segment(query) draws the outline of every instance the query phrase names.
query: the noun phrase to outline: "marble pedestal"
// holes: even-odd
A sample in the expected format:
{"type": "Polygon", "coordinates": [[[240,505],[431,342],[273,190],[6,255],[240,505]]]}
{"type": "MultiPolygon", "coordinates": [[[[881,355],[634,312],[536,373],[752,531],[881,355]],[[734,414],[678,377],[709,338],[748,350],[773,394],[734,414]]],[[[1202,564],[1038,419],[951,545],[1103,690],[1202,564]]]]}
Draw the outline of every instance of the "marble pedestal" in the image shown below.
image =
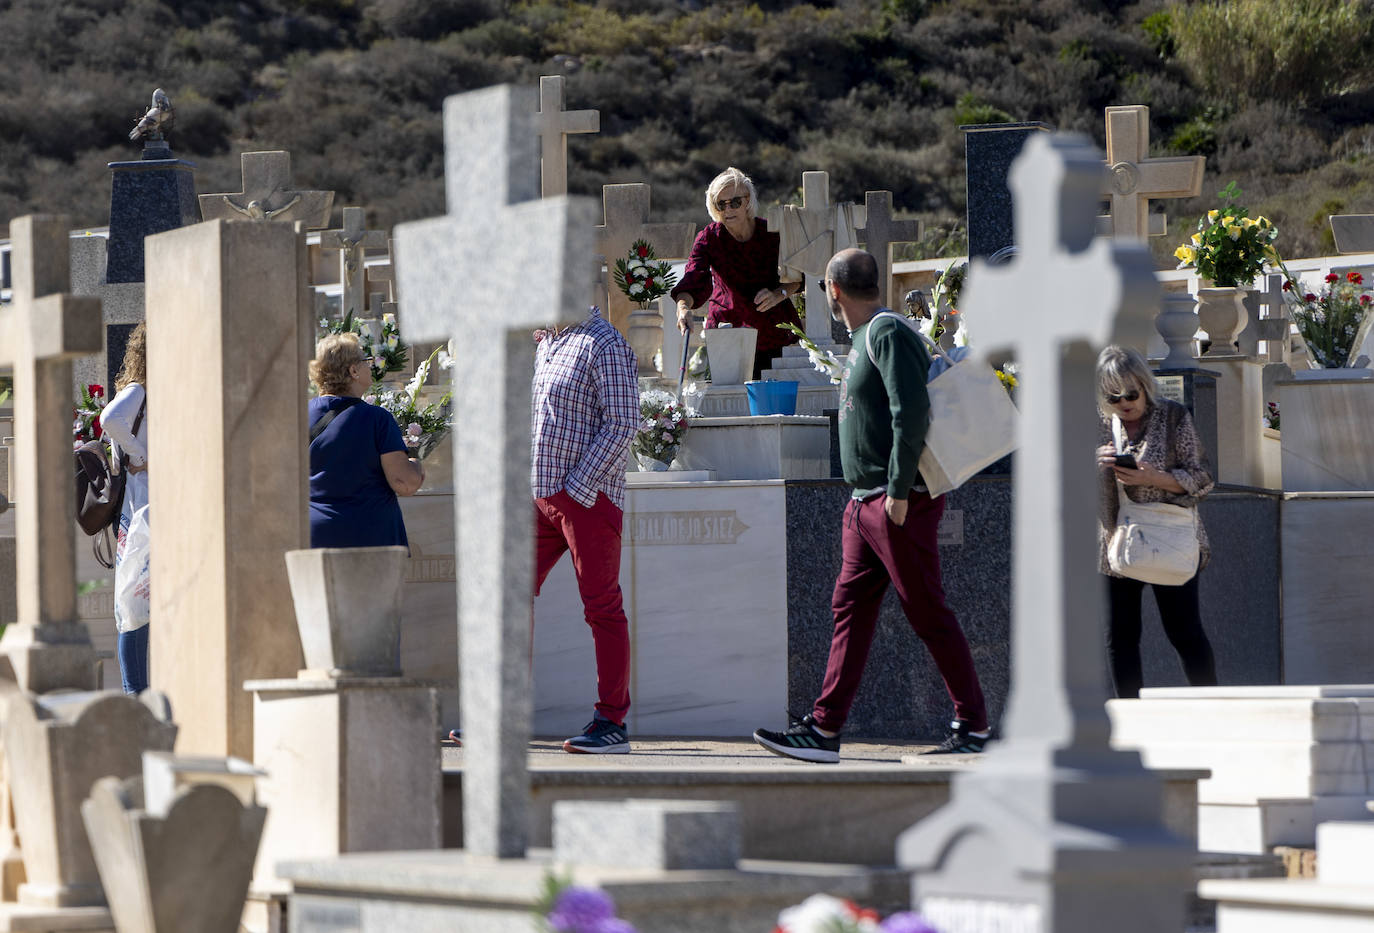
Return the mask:
{"type": "Polygon", "coordinates": [[[347,852],[437,848],[440,843],[441,775],[440,771],[438,701],[433,688],[400,678],[297,679],[246,681],[244,689],[253,693],[255,763],[268,773],[258,786],[259,802],[269,810],[255,869],[255,885],[271,884],[279,860],[331,857],[347,852]]]}
{"type": "Polygon", "coordinates": [[[1115,747],[1138,749],[1151,768],[1209,768],[1213,773],[1198,788],[1198,846],[1201,851],[1260,854],[1280,845],[1311,847],[1319,824],[1327,820],[1366,818],[1365,802],[1374,795],[1374,769],[1365,764],[1374,748],[1374,685],[1332,685],[1145,689],[1140,700],[1113,700],[1108,703],[1115,747]]]}
{"type": "Polygon", "coordinates": [[[813,479],[827,478],[830,473],[830,421],[825,417],[771,415],[755,417],[692,418],[675,460],[683,470],[714,470],[720,480],[813,479]]]}
{"type": "Polygon", "coordinates": [[[1282,479],[1284,491],[1374,491],[1374,410],[1374,381],[1369,370],[1332,370],[1321,372],[1349,374],[1327,378],[1295,378],[1278,382],[1282,423],[1282,479]]]}
{"type": "Polygon", "coordinates": [[[1217,442],[1216,461],[1219,473],[1217,480],[1223,483],[1263,488],[1280,488],[1278,475],[1267,470],[1261,447],[1264,428],[1262,417],[1264,413],[1263,378],[1264,363],[1251,357],[1235,354],[1205,357],[1207,368],[1220,373],[1216,383],[1217,427],[1217,442]]]}
{"type": "MultiPolygon", "coordinates": [[[[708,386],[702,395],[697,408],[700,415],[706,418],[735,417],[750,417],[750,412],[747,387],[743,386],[708,386]]],[[[823,416],[826,411],[838,408],[838,387],[828,384],[810,384],[803,382],[799,387],[797,397],[796,416],[823,416]]]]}

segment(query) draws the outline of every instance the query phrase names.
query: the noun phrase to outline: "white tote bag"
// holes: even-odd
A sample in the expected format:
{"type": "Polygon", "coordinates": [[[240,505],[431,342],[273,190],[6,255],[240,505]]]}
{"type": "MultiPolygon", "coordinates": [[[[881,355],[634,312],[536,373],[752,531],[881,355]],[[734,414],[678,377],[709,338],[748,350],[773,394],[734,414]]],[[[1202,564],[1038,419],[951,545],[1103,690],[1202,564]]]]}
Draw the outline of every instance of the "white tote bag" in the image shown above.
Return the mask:
{"type": "MultiPolygon", "coordinates": [[[[984,468],[1010,453],[1016,446],[1017,410],[993,368],[977,354],[966,350],[957,359],[921,333],[909,319],[890,311],[874,317],[890,316],[906,324],[922,340],[933,358],[942,357],[948,366],[930,378],[927,386],[931,412],[931,419],[919,465],[919,470],[932,499],[957,488],[984,468]]],[[[871,324],[866,336],[866,348],[870,361],[875,361],[871,343],[871,324]]]]}
{"type": "MultiPolygon", "coordinates": [[[[1134,502],[1125,493],[1124,486],[1118,480],[1116,484],[1119,502],[1117,524],[1107,548],[1108,564],[1112,571],[1122,576],[1153,584],[1172,586],[1183,585],[1197,573],[1200,556],[1196,509],[1163,502],[1134,502]]],[[[1113,415],[1112,426],[1116,450],[1123,453],[1126,446],[1125,429],[1118,416],[1113,415]]]]}

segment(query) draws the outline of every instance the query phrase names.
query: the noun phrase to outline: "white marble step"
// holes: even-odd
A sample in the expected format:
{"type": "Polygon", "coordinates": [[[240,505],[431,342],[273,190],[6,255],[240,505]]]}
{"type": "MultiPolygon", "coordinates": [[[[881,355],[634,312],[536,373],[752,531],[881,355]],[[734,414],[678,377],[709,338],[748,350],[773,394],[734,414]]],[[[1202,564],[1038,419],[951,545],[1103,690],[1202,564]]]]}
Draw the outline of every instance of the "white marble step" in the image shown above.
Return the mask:
{"type": "Polygon", "coordinates": [[[1178,739],[1185,741],[1204,734],[1218,746],[1279,741],[1374,741],[1374,699],[1340,698],[1248,698],[1240,699],[1172,699],[1110,700],[1107,709],[1113,725],[1113,744],[1121,747],[1167,744],[1178,739]]]}
{"type": "Polygon", "coordinates": [[[1316,880],[1204,880],[1198,885],[1199,896],[1218,901],[1216,933],[1370,933],[1374,928],[1374,885],[1342,885],[1326,884],[1316,880]]]}
{"type": "Polygon", "coordinates": [[[1318,852],[1317,863],[1317,878],[1324,884],[1374,886],[1374,821],[1354,822],[1326,822],[1317,827],[1316,840],[1318,852]]]}

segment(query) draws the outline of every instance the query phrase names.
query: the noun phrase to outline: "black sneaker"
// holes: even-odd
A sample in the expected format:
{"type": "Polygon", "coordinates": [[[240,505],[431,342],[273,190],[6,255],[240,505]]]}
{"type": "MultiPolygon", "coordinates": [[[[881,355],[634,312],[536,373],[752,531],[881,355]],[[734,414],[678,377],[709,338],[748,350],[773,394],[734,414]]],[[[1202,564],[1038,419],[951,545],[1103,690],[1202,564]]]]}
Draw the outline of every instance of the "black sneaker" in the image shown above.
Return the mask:
{"type": "Polygon", "coordinates": [[[971,734],[967,724],[956,720],[951,725],[952,732],[941,744],[932,749],[919,753],[923,755],[965,754],[983,753],[986,744],[989,740],[991,734],[980,737],[971,734]]]}
{"type": "Polygon", "coordinates": [[[622,754],[629,753],[631,749],[627,729],[607,719],[595,718],[585,728],[583,734],[566,739],[563,745],[564,750],[571,753],[592,754],[622,754]]]}
{"type": "Polygon", "coordinates": [[[753,735],[756,742],[769,751],[780,756],[816,763],[837,763],[839,759],[840,736],[827,737],[816,731],[812,715],[808,714],[800,719],[789,716],[791,723],[785,731],[779,732],[763,729],[756,730],[753,735]]]}

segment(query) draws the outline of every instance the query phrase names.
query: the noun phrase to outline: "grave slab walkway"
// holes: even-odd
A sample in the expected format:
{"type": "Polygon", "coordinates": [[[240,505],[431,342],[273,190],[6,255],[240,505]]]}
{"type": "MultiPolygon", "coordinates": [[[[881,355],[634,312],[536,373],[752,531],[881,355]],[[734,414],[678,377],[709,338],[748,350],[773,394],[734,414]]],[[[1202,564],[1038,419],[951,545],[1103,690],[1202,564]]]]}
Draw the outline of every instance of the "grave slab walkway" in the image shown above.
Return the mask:
{"type": "MultiPolygon", "coordinates": [[[[552,846],[552,807],[556,800],[613,800],[631,798],[662,798],[736,801],[740,808],[743,859],[794,860],[884,866],[893,864],[897,834],[947,802],[954,774],[978,766],[979,755],[917,757],[931,744],[856,740],[844,742],[838,765],[817,765],[772,756],[748,738],[632,738],[633,753],[613,756],[571,755],[561,750],[562,737],[540,737],[530,742],[528,759],[531,787],[531,846],[552,846]],[[835,819],[817,819],[816,814],[835,813],[835,819]]],[[[1163,771],[1169,828],[1184,838],[1195,838],[1197,781],[1208,774],[1203,770],[1163,771]]],[[[462,845],[462,807],[463,749],[447,742],[443,746],[443,847],[454,848],[462,845]]]]}

